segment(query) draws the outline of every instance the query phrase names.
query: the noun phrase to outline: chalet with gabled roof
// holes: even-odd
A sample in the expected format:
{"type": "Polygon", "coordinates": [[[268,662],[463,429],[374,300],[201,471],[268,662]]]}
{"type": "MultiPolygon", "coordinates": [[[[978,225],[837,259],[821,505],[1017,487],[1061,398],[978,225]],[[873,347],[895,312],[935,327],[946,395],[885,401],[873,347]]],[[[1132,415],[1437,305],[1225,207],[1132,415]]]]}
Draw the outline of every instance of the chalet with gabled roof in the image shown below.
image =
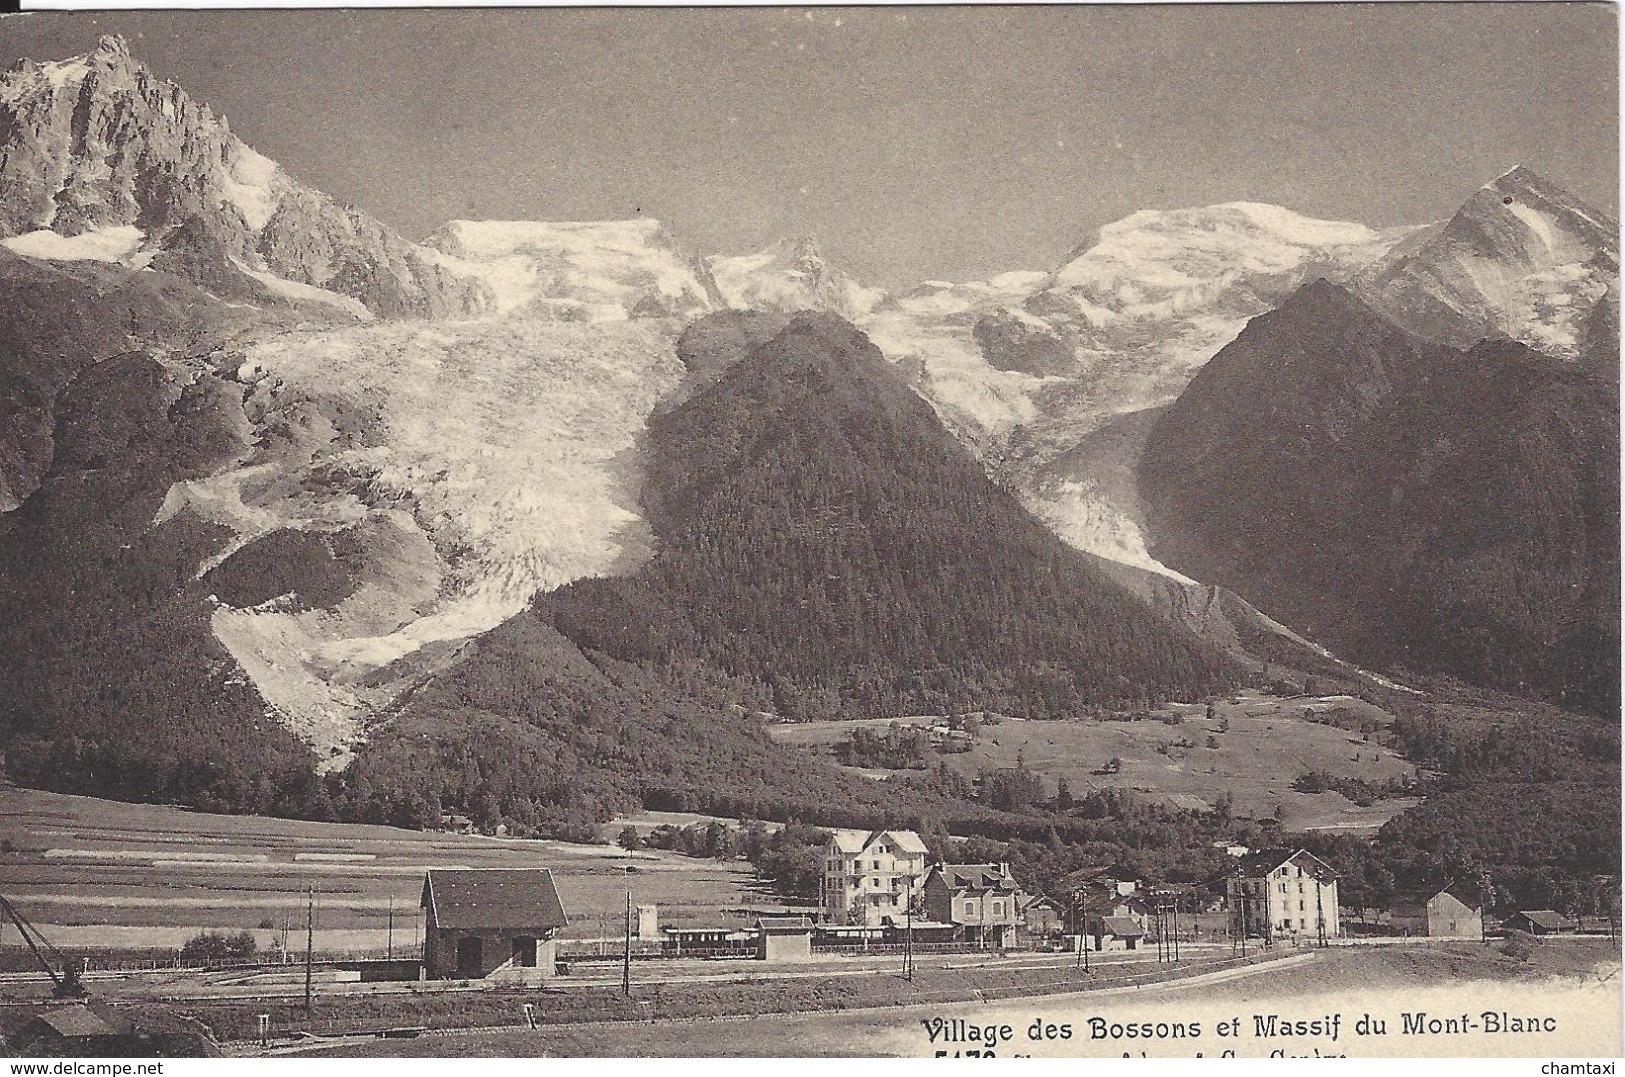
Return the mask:
{"type": "Polygon", "coordinates": [[[1549,909],[1517,911],[1504,924],[1508,929],[1522,931],[1535,935],[1549,935],[1574,932],[1575,924],[1562,914],[1549,909]]]}
{"type": "Polygon", "coordinates": [[[927,848],[913,830],[883,830],[871,831],[840,829],[831,831],[820,888],[820,904],[827,922],[843,925],[858,924],[873,926],[904,923],[911,902],[917,902],[926,873],[927,848]]]}
{"type": "Polygon", "coordinates": [[[1407,935],[1417,937],[1481,939],[1484,935],[1482,900],[1471,887],[1455,882],[1450,882],[1441,887],[1436,886],[1397,895],[1390,906],[1390,924],[1407,935]]]}

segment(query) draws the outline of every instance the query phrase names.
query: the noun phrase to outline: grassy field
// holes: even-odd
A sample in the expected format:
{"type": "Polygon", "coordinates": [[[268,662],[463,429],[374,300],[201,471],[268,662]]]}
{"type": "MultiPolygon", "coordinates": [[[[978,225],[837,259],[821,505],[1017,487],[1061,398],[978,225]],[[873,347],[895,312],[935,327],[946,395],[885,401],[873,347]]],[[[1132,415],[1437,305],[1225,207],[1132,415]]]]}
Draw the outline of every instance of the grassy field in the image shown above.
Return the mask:
{"type": "MultiPolygon", "coordinates": [[[[648,851],[629,855],[617,847],[415,832],[383,827],[197,813],[167,806],[127,804],[0,786],[0,872],[5,894],[59,947],[174,947],[202,929],[252,930],[263,949],[279,941],[285,921],[302,952],[307,887],[317,888],[317,950],[384,949],[392,904],[396,947],[415,943],[420,930],[418,908],[424,870],[431,867],[542,867],[553,869],[570,922],[564,937],[595,937],[619,932],[628,881],[636,903],[657,903],[666,924],[728,923],[724,908],[777,906],[745,866],[648,851]]],[[[0,930],[0,946],[21,945],[10,925],[0,930]]]]}
{"type": "MultiPolygon", "coordinates": [[[[1277,1013],[1299,1020],[1341,1011],[1350,1023],[1362,1012],[1383,1014],[1414,1006],[1442,1014],[1495,1006],[1562,1015],[1561,1036],[1498,1041],[1471,1051],[1458,1044],[1438,1044],[1433,1050],[1473,1054],[1610,1057],[1619,1050],[1620,950],[1612,940],[1566,940],[1546,945],[1527,964],[1504,956],[1492,947],[1473,944],[1331,949],[1310,958],[1226,981],[1134,988],[1003,1003],[918,1004],[887,1012],[800,1014],[732,1021],[504,1031],[400,1041],[372,1041],[331,1046],[313,1053],[357,1057],[670,1056],[743,1056],[788,1057],[930,1055],[934,1050],[920,1022],[934,1016],[961,1017],[979,1024],[1010,1023],[1018,1039],[998,1052],[1113,1057],[1141,1044],[1092,1043],[1080,1033],[1093,1015],[1112,1021],[1205,1020],[1209,1039],[1195,1046],[1179,1043],[1150,1046],[1153,1054],[1213,1054],[1234,1045],[1244,1057],[1265,1055],[1279,1043],[1214,1044],[1212,1028],[1226,1016],[1277,1013]],[[1034,1019],[1073,1023],[1081,1035],[1069,1044],[1033,1044],[1022,1035],[1034,1019]]],[[[1407,1055],[1416,1046],[1394,1037],[1352,1044],[1346,1035],[1339,1042],[1316,1044],[1328,1053],[1407,1055]]],[[[1307,1042],[1288,1044],[1293,1053],[1307,1050],[1307,1042]]]]}
{"type": "MultiPolygon", "coordinates": [[[[1364,741],[1359,733],[1304,719],[1304,709],[1341,710],[1384,726],[1392,719],[1379,709],[1358,700],[1305,698],[1285,699],[1249,691],[1215,702],[1215,720],[1207,721],[1203,704],[1170,704],[1147,720],[1039,722],[1008,720],[982,728],[971,751],[941,756],[951,767],[972,777],[986,769],[1015,766],[1019,759],[1045,778],[1049,791],[1064,777],[1075,797],[1093,789],[1126,789],[1182,807],[1205,810],[1227,791],[1238,815],[1272,816],[1279,805],[1287,829],[1333,828],[1357,833],[1370,832],[1415,801],[1391,798],[1362,808],[1336,792],[1304,794],[1290,788],[1297,776],[1312,770],[1379,783],[1412,776],[1416,768],[1389,749],[1364,741]],[[1116,774],[1099,773],[1114,756],[1122,761],[1116,774]],[[1162,717],[1181,719],[1168,725],[1162,717]]],[[[885,727],[887,720],[773,725],[769,729],[774,741],[826,754],[856,726],[885,727]]],[[[926,725],[936,719],[914,717],[903,722],[926,725]]]]}

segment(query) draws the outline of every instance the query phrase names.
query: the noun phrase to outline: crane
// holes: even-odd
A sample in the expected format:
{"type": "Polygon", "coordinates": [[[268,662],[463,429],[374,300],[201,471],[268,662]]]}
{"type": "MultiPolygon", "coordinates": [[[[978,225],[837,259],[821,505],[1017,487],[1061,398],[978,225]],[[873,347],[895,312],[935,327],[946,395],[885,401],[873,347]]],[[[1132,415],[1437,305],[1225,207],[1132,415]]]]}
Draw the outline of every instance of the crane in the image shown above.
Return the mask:
{"type": "Polygon", "coordinates": [[[85,996],[86,992],[81,976],[82,963],[79,959],[66,956],[47,940],[16,908],[4,895],[0,895],[0,910],[15,926],[37,962],[53,982],[53,995],[58,998],[77,998],[85,996]],[[42,950],[49,952],[49,959],[42,950]]]}

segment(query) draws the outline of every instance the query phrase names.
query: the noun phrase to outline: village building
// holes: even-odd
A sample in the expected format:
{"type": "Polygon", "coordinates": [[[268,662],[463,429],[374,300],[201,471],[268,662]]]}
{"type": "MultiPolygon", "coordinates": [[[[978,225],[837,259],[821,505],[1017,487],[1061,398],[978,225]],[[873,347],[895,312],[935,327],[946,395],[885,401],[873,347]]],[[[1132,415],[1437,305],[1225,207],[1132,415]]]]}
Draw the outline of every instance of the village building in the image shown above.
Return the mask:
{"type": "Polygon", "coordinates": [[[770,962],[790,962],[812,960],[812,950],[811,946],[814,924],[810,917],[802,916],[763,916],[758,919],[755,925],[758,959],[770,962]]]}
{"type": "Polygon", "coordinates": [[[934,921],[954,924],[966,941],[1002,948],[1014,944],[1017,929],[1023,922],[1020,907],[1026,897],[1020,890],[1006,863],[994,864],[937,864],[929,871],[924,884],[924,912],[934,921]]]}
{"type": "Polygon", "coordinates": [[[889,830],[869,831],[841,829],[833,831],[826,849],[820,887],[820,905],[827,921],[837,924],[861,924],[875,926],[904,922],[911,902],[917,902],[926,873],[927,848],[913,830],[889,830]]]}
{"type": "Polygon", "coordinates": [[[1515,912],[1503,925],[1509,930],[1521,931],[1534,935],[1550,935],[1574,932],[1575,924],[1561,914],[1553,910],[1543,909],[1515,912]]]}
{"type": "Polygon", "coordinates": [[[1477,894],[1465,885],[1452,882],[1438,889],[1397,896],[1390,906],[1390,925],[1408,936],[1436,938],[1484,938],[1484,928],[1482,903],[1477,894]]]}
{"type": "Polygon", "coordinates": [[[1031,937],[1042,938],[1058,936],[1065,931],[1065,915],[1059,903],[1047,897],[1037,897],[1025,904],[1021,911],[1023,931],[1031,937]]]}
{"type": "Polygon", "coordinates": [[[1338,875],[1328,864],[1303,849],[1267,851],[1244,856],[1226,882],[1232,937],[1259,936],[1267,940],[1323,943],[1339,935],[1338,875]]]}
{"type": "Polygon", "coordinates": [[[1086,929],[1086,933],[1096,951],[1125,950],[1138,950],[1147,933],[1142,919],[1130,916],[1107,915],[1092,919],[1086,929]]]}
{"type": "Polygon", "coordinates": [[[528,981],[551,977],[555,970],[555,935],[568,923],[551,872],[544,869],[431,869],[426,875],[421,900],[425,915],[423,958],[428,979],[494,979],[528,981]]]}

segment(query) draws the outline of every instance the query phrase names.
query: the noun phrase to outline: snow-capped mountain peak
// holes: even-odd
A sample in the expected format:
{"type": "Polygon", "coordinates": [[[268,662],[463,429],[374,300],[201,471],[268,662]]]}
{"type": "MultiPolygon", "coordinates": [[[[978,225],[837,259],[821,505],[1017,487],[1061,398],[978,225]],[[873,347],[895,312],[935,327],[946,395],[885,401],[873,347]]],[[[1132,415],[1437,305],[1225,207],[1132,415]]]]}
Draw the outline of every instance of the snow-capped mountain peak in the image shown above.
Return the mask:
{"type": "Polygon", "coordinates": [[[697,316],[724,305],[706,264],[684,252],[657,219],[639,218],[619,221],[559,222],[471,220],[451,220],[425,241],[426,246],[440,253],[439,264],[482,281],[493,291],[496,312],[590,321],[609,321],[642,316],[697,316]]]}
{"type": "Polygon", "coordinates": [[[756,253],[737,256],[714,256],[706,260],[727,305],[738,308],[785,312],[815,310],[839,314],[848,318],[859,318],[877,309],[887,298],[883,290],[864,287],[826,259],[817,242],[809,236],[778,240],[756,253]]]}
{"type": "Polygon", "coordinates": [[[1603,299],[1619,271],[1619,223],[1610,215],[1589,205],[1527,167],[1519,165],[1476,190],[1451,219],[1418,246],[1401,248],[1361,277],[1357,288],[1365,299],[1395,323],[1431,339],[1463,347],[1490,335],[1505,335],[1558,358],[1579,359],[1587,316],[1603,299]]]}

